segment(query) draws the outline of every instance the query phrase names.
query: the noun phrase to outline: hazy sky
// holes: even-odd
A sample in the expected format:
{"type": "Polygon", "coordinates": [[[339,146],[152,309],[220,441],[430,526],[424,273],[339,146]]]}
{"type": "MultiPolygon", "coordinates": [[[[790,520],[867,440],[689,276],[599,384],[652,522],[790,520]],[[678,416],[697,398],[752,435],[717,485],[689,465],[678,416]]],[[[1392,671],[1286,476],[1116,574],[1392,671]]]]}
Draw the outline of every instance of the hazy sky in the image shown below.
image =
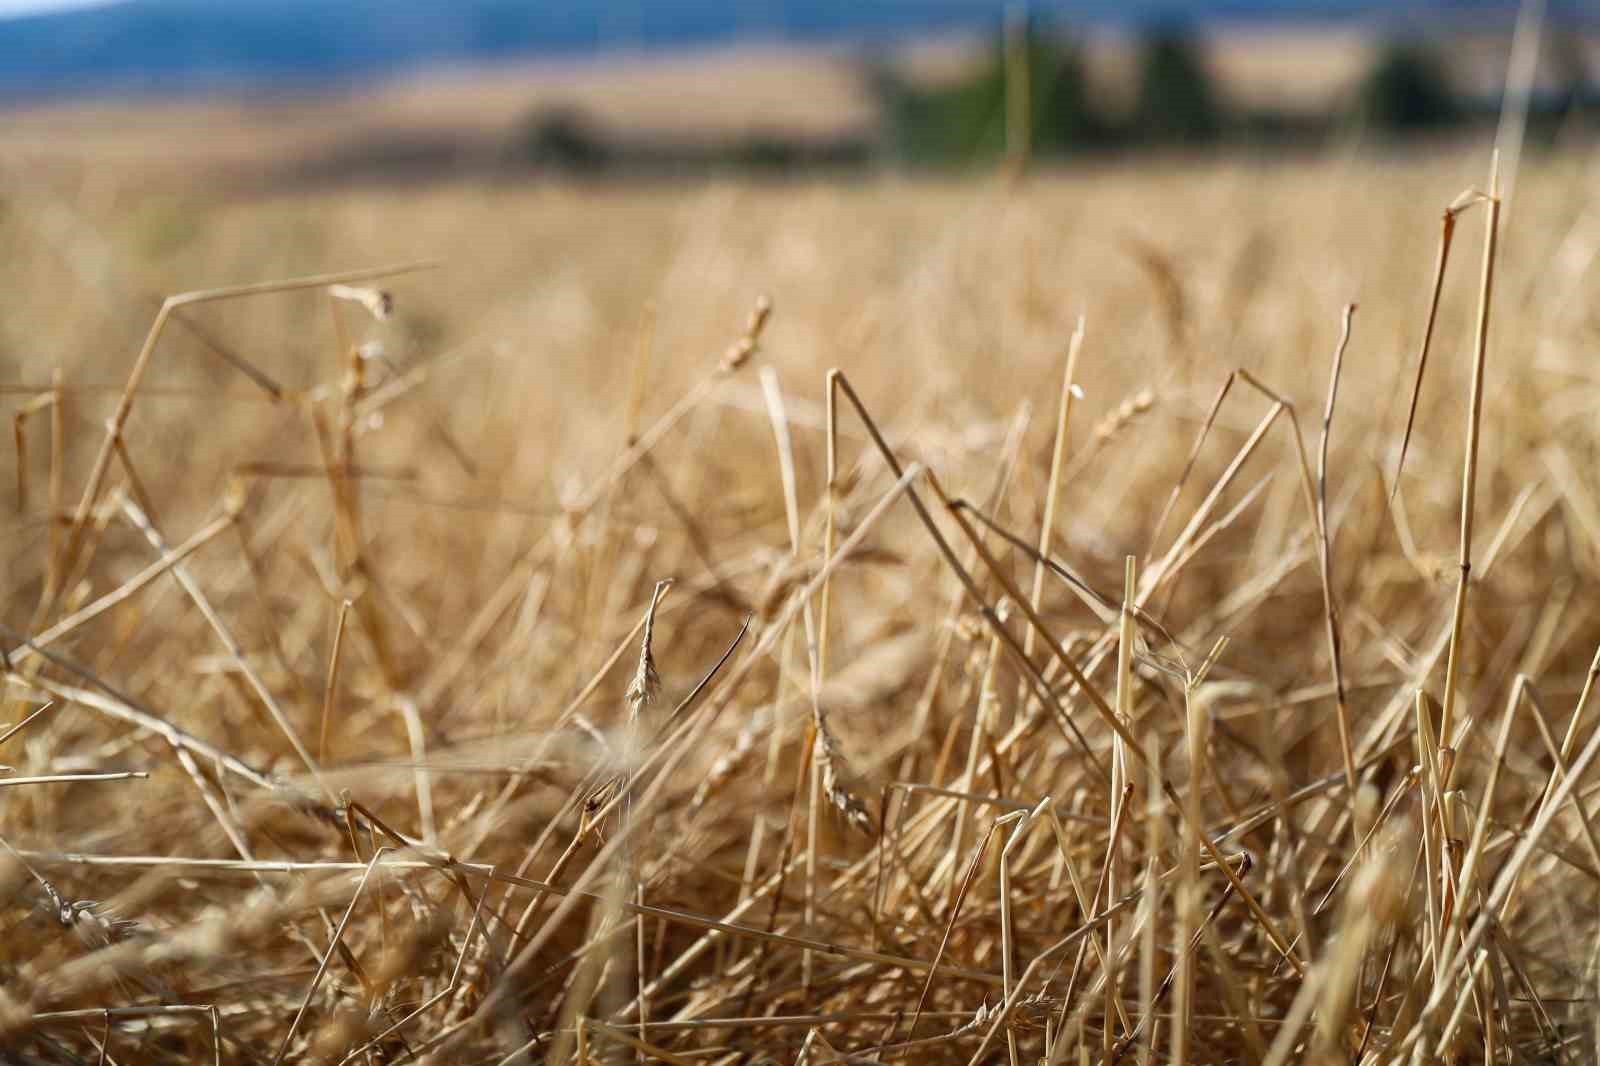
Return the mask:
{"type": "Polygon", "coordinates": [[[0,17],[37,13],[74,7],[90,6],[96,3],[104,3],[108,0],[0,0],[0,17]]]}

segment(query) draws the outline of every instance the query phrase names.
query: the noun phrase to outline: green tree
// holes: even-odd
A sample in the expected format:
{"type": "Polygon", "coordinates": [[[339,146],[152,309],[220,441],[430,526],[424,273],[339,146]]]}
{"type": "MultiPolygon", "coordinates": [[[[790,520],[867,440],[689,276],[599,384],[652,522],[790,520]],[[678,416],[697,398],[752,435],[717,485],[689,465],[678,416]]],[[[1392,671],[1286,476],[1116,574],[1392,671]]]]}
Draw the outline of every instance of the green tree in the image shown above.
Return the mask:
{"type": "Polygon", "coordinates": [[[1394,41],[1385,46],[1363,81],[1359,96],[1360,112],[1367,122],[1384,131],[1410,131],[1447,125],[1460,120],[1462,109],[1444,71],[1431,54],[1421,46],[1410,42],[1394,41]]]}
{"type": "MultiPolygon", "coordinates": [[[[950,85],[929,87],[912,84],[888,69],[879,69],[871,79],[886,120],[888,139],[897,157],[918,164],[960,164],[999,158],[1006,150],[1006,77],[1002,42],[998,40],[983,66],[966,79],[950,85]]],[[[1106,130],[1091,106],[1083,64],[1078,50],[1071,42],[1048,36],[1030,26],[1026,41],[1032,150],[1037,155],[1060,154],[1102,141],[1106,130]]]]}
{"type": "Polygon", "coordinates": [[[1214,139],[1222,132],[1223,122],[1210,75],[1194,36],[1181,26],[1165,25],[1153,29],[1144,36],[1140,48],[1138,89],[1132,120],[1134,135],[1145,142],[1198,143],[1214,139]]]}
{"type": "Polygon", "coordinates": [[[515,148],[519,157],[525,162],[553,170],[589,173],[603,169],[614,161],[614,149],[601,130],[579,111],[565,107],[539,109],[524,120],[515,148]]]}

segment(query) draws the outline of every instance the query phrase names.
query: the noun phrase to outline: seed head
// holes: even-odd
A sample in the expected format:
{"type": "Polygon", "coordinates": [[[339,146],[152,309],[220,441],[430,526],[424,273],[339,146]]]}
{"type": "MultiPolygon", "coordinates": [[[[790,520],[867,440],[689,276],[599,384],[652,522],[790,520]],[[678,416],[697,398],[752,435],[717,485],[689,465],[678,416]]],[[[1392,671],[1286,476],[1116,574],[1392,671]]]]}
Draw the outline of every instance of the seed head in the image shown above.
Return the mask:
{"type": "Polygon", "coordinates": [[[639,660],[634,677],[625,694],[625,700],[629,706],[630,723],[636,722],[639,716],[654,704],[659,694],[661,683],[653,658],[653,633],[655,617],[658,606],[673,583],[671,578],[657,582],[645,619],[639,660]]]}
{"type": "Polygon", "coordinates": [[[744,365],[758,349],[761,337],[771,313],[772,307],[770,299],[762,294],[748,319],[743,334],[725,353],[721,362],[721,369],[725,372],[730,372],[744,365]]]}
{"type": "Polygon", "coordinates": [[[816,740],[814,756],[822,776],[822,786],[829,803],[837,809],[849,825],[868,836],[874,833],[873,822],[862,800],[850,790],[846,782],[852,775],[836,739],[826,725],[825,715],[819,711],[815,716],[816,740]]]}
{"type": "Polygon", "coordinates": [[[119,918],[105,911],[96,900],[67,900],[49,880],[39,879],[45,905],[58,925],[74,932],[87,948],[98,948],[126,940],[138,934],[141,928],[138,922],[119,918]]]}

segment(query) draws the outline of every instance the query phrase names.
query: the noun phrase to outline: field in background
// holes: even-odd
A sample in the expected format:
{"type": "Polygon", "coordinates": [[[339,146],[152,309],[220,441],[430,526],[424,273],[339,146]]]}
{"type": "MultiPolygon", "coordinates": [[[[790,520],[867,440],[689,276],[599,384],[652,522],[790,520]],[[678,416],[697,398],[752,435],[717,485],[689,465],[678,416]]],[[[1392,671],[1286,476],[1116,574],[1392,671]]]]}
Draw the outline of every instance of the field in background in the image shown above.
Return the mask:
{"type": "MultiPolygon", "coordinates": [[[[118,185],[137,179],[187,195],[195,188],[251,194],[312,182],[396,180],[422,156],[428,177],[473,173],[517,143],[537,116],[571,112],[611,135],[693,143],[740,137],[796,138],[815,141],[872,140],[880,118],[865,66],[881,60],[917,85],[947,84],[971,74],[994,46],[985,38],[953,36],[882,49],[859,46],[748,45],[695,52],[514,64],[493,68],[429,70],[347,90],[242,92],[233,96],[69,100],[12,108],[0,126],[0,160],[31,170],[113,172],[118,185]]],[[[1354,26],[1291,28],[1220,27],[1205,36],[1204,51],[1222,101],[1242,111],[1266,110],[1287,118],[1341,110],[1380,50],[1379,36],[1354,26]]],[[[1436,45],[1458,87],[1467,94],[1495,96],[1505,73],[1509,40],[1504,34],[1461,30],[1436,45]]],[[[1137,42],[1127,34],[1098,30],[1083,37],[1089,81],[1111,115],[1130,107],[1137,80],[1137,42]]],[[[1592,64],[1600,46],[1590,40],[1576,48],[1592,64]]]]}
{"type": "Polygon", "coordinates": [[[0,148],[10,160],[38,165],[115,167],[183,188],[199,174],[253,189],[293,177],[300,169],[362,149],[442,140],[465,152],[493,146],[516,136],[523,121],[545,110],[570,107],[620,129],[672,136],[711,136],[760,130],[837,135],[861,131],[872,121],[872,106],[840,51],[753,47],[605,62],[550,63],[492,69],[430,71],[341,92],[283,91],[270,95],[119,102],[100,99],[43,104],[10,112],[0,137],[0,148]]]}
{"type": "MultiPolygon", "coordinates": [[[[264,140],[246,110],[65,111],[8,124],[0,214],[0,366],[22,444],[4,570],[9,723],[57,701],[0,745],[12,778],[137,770],[140,779],[1,784],[3,1044],[34,1062],[111,1061],[208,1061],[258,1061],[495,1062],[522,1055],[673,1061],[995,1061],[1103,1059],[1329,1061],[1443,1046],[1464,1061],[1581,1061],[1595,1053],[1594,713],[1575,718],[1600,631],[1589,588],[1600,566],[1594,304],[1600,237],[1593,158],[1573,153],[1524,159],[1504,221],[1483,396],[1469,604],[1455,624],[1458,526],[1484,208],[1462,218],[1400,493],[1389,502],[1446,203],[1486,178],[1486,148],[1367,159],[1357,150],[1269,165],[1227,159],[1101,164],[1011,181],[880,176],[856,182],[355,186],[278,197],[217,195],[225,179],[352,135],[341,106],[375,124],[498,122],[486,81],[455,96],[406,90],[305,110],[264,140]],[[1029,545],[1053,512],[1050,550],[1076,577],[1044,576],[1033,637],[1020,604],[1036,578],[1028,552],[989,532],[990,568],[926,481],[915,490],[992,615],[983,616],[842,396],[833,502],[826,489],[827,370],[841,368],[895,453],[1029,545]],[[101,453],[142,341],[165,295],[420,260],[438,265],[374,280],[394,301],[385,319],[321,285],[183,306],[165,323],[114,450],[101,453]],[[628,700],[653,587],[676,578],[652,631],[656,700],[628,700]],[[1345,304],[1357,302],[1320,489],[1320,420],[1345,304]],[[1065,357],[1080,315],[1085,326],[1059,470],[1051,476],[1065,357]],[[1461,634],[1447,753],[1425,738],[1440,722],[1447,643],[1461,634]],[[1342,678],[1358,791],[1347,789],[1334,678],[1342,678]],[[1582,803],[1540,804],[1571,768],[1582,803]],[[68,114],[92,131],[46,160],[68,114]],[[1329,654],[1325,587],[1338,608],[1339,671],[1329,654]],[[1315,499],[1324,497],[1331,550],[1323,580],[1315,499]],[[140,122],[181,132],[164,160],[140,122]],[[1128,555],[1140,611],[1120,613],[1128,555]],[[820,596],[827,547],[849,551],[820,596]],[[1135,751],[1157,757],[1174,804],[1135,751]]],[[[756,58],[774,85],[856,115],[850,94],[756,58]]],[[[644,73],[638,94],[672,112],[644,73]]]]}

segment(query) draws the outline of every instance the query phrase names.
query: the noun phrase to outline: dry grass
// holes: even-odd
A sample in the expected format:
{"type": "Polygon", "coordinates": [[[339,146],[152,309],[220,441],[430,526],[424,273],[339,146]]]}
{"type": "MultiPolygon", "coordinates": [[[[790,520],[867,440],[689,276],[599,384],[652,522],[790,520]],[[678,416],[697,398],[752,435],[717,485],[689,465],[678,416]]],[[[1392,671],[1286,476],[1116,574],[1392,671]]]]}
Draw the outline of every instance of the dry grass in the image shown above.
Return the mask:
{"type": "Polygon", "coordinates": [[[1600,620],[1587,587],[1600,570],[1593,292],[1600,249],[1591,160],[1574,154],[1525,162],[1510,211],[1462,200],[1436,316],[1431,309],[1440,213],[1465,187],[1489,188],[1482,155],[1407,160],[1109,167],[1012,183],[874,181],[852,186],[450,187],[233,203],[152,199],[93,172],[68,187],[10,177],[0,213],[0,353],[19,444],[6,572],[0,1057],[19,1062],[1210,1062],[1593,1061],[1600,853],[1591,821],[1600,733],[1589,706],[1600,620]],[[1429,355],[1402,475],[1395,479],[1424,329],[1429,355]],[[1504,222],[1493,259],[1482,252],[1489,218],[1504,222]],[[370,263],[381,269],[255,286],[370,263]]]}

